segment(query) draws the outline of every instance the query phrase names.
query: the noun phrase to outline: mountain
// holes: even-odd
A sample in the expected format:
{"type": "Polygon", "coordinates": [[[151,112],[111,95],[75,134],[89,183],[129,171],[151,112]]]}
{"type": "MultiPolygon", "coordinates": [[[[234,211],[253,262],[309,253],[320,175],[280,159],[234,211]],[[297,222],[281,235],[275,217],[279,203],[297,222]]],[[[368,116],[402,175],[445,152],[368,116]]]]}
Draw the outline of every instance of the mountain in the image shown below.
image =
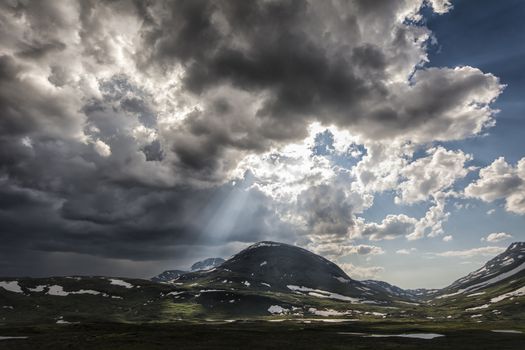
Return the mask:
{"type": "Polygon", "coordinates": [[[152,278],[151,277],[151,281],[158,282],[162,282],[169,283],[173,281],[183,274],[187,273],[189,271],[177,270],[167,270],[152,278]]]}
{"type": "Polygon", "coordinates": [[[427,303],[436,309],[445,310],[450,314],[465,318],[472,318],[478,320],[492,320],[504,318],[511,318],[522,321],[525,317],[524,303],[525,299],[525,242],[517,242],[510,245],[505,251],[489,261],[481,268],[454,282],[449,286],[438,291],[427,303]]]}
{"type": "Polygon", "coordinates": [[[337,265],[326,259],[307,250],[287,244],[268,241],[263,241],[250,246],[215,268],[211,270],[185,274],[176,279],[177,283],[196,283],[214,289],[232,286],[243,289],[312,295],[321,295],[331,299],[350,300],[373,303],[389,302],[395,296],[383,290],[352,279],[337,265]]]}
{"type": "Polygon", "coordinates": [[[403,289],[401,288],[383,281],[373,280],[365,280],[361,282],[369,287],[382,291],[385,293],[397,297],[406,299],[410,299],[413,301],[419,301],[423,298],[432,295],[438,291],[435,289],[403,289]]]}
{"type": "Polygon", "coordinates": [[[191,271],[194,272],[194,271],[209,270],[220,265],[225,262],[225,260],[221,258],[207,258],[207,259],[194,263],[191,267],[191,271]]]}
{"type": "Polygon", "coordinates": [[[439,298],[444,298],[461,294],[465,294],[478,292],[495,285],[505,284],[511,280],[525,277],[525,242],[517,242],[511,244],[505,251],[489,261],[481,268],[455,281],[449,286],[440,290],[437,296],[439,298]]]}
{"type": "MultiPolygon", "coordinates": [[[[191,266],[191,272],[194,272],[204,270],[208,270],[213,268],[222,264],[225,260],[221,258],[209,258],[202,260],[195,263],[191,266]]],[[[160,274],[151,278],[152,281],[157,282],[161,282],[168,283],[172,282],[182,275],[189,272],[184,270],[166,270],[160,274]]]]}
{"type": "MultiPolygon", "coordinates": [[[[266,241],[254,244],[211,269],[189,272],[174,270],[158,277],[162,284],[147,280],[101,277],[0,278],[0,321],[7,324],[15,323],[120,322],[170,322],[179,320],[206,319],[300,318],[345,318],[368,321],[376,319],[429,321],[434,320],[482,321],[525,320],[525,271],[524,267],[525,243],[514,243],[504,252],[491,260],[482,268],[456,281],[442,290],[405,290],[381,281],[354,281],[337,265],[320,256],[301,248],[286,244],[266,241]]],[[[204,261],[198,267],[206,267],[212,265],[204,261]]]]}

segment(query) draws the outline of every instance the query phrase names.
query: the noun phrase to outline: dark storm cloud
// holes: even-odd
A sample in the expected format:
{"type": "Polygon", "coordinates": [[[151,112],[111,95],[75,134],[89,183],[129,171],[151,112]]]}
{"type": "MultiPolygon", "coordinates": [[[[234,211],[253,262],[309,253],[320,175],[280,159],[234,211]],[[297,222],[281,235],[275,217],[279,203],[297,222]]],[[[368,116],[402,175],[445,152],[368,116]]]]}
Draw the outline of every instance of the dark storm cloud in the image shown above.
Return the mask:
{"type": "MultiPolygon", "coordinates": [[[[424,27],[403,19],[418,12],[422,1],[347,2],[271,1],[29,1],[10,1],[0,3],[0,218],[1,250],[13,259],[25,259],[29,251],[37,251],[41,262],[55,252],[134,260],[166,259],[182,252],[180,246],[206,246],[266,239],[293,240],[300,230],[280,219],[278,204],[258,190],[241,187],[251,179],[247,178],[232,186],[232,172],[243,157],[305,138],[311,121],[337,125],[367,139],[405,138],[417,142],[458,138],[477,133],[490,121],[492,113],[488,105],[501,90],[497,78],[474,69],[422,69],[428,32],[424,27]]],[[[302,218],[315,233],[343,234],[353,222],[352,212],[363,205],[358,199],[327,185],[304,190],[298,205],[307,215],[302,218]]]]}
{"type": "Polygon", "coordinates": [[[24,72],[24,66],[16,61],[14,57],[6,55],[0,55],[0,116],[0,132],[2,136],[10,136],[30,134],[34,132],[55,136],[61,133],[73,130],[79,124],[78,115],[67,100],[61,98],[52,92],[41,89],[35,84],[25,82],[22,76],[24,72]]]}
{"type": "MultiPolygon", "coordinates": [[[[0,218],[2,225],[2,252],[14,249],[56,252],[73,252],[104,257],[139,260],[160,260],[173,258],[178,245],[220,245],[232,241],[251,242],[275,235],[276,227],[281,240],[291,233],[290,228],[276,220],[271,210],[271,204],[259,193],[253,190],[247,194],[248,198],[242,212],[242,218],[232,225],[225,236],[219,236],[216,227],[208,227],[208,223],[213,220],[213,215],[221,206],[225,197],[238,190],[226,187],[210,190],[173,189],[169,191],[154,191],[150,189],[131,189],[114,186],[101,188],[96,192],[76,193],[61,198],[65,201],[62,205],[46,197],[41,197],[26,190],[7,188],[3,185],[0,218]]],[[[234,219],[225,216],[224,220],[234,219]]]]}
{"type": "MultiPolygon", "coordinates": [[[[91,142],[83,143],[68,137],[51,137],[47,129],[38,125],[26,125],[27,130],[5,126],[12,131],[0,136],[1,177],[0,190],[0,224],[3,245],[0,249],[5,256],[14,249],[21,251],[20,260],[32,251],[39,252],[40,259],[46,260],[44,252],[71,252],[106,258],[141,260],[160,260],[180,258],[186,254],[178,246],[222,245],[232,241],[251,242],[278,234],[281,240],[292,233],[291,228],[280,221],[273,211],[273,204],[260,192],[235,188],[230,186],[199,188],[172,184],[171,173],[163,175],[169,165],[160,164],[164,152],[158,138],[143,145],[134,138],[130,131],[136,126],[156,126],[155,118],[145,119],[143,114],[149,110],[147,99],[120,75],[109,81],[100,81],[102,99],[89,101],[83,108],[86,134],[92,139],[105,140],[112,151],[108,157],[100,156],[91,142]],[[246,191],[248,198],[243,208],[242,216],[230,227],[227,235],[218,237],[213,227],[206,226],[225,199],[246,191]]],[[[29,95],[25,103],[5,108],[29,108],[32,101],[29,95]]],[[[11,263],[19,264],[17,255],[9,254],[11,263]]],[[[30,111],[42,116],[43,111],[30,111]]],[[[37,270],[30,272],[38,274],[38,266],[32,266],[37,270]]],[[[43,117],[37,121],[50,121],[43,117]]]]}
{"type": "MultiPolygon", "coordinates": [[[[171,3],[173,15],[152,29],[146,45],[155,48],[150,59],[154,62],[181,62],[185,67],[184,81],[186,88],[198,95],[224,84],[248,91],[268,91],[268,95],[256,116],[261,122],[258,132],[271,139],[287,140],[303,137],[306,120],[316,115],[322,118],[328,110],[337,116],[344,109],[351,109],[359,98],[363,99],[372,94],[381,94],[381,86],[368,86],[367,82],[353,74],[351,58],[344,58],[344,50],[333,52],[327,51],[325,45],[306,31],[311,26],[307,23],[316,19],[305,0],[275,2],[248,1],[218,2],[183,1],[171,3]],[[302,128],[285,129],[285,133],[276,131],[277,127],[288,122],[303,124],[302,128]],[[221,26],[227,27],[227,33],[221,33],[221,26]]],[[[367,48],[356,47],[357,63],[362,63],[372,70],[381,70],[385,68],[384,59],[375,59],[375,64],[370,65],[362,59],[367,48]]],[[[357,34],[358,29],[354,20],[350,17],[346,22],[350,35],[357,34]]]]}
{"type": "Polygon", "coordinates": [[[409,16],[411,11],[416,12],[421,4],[399,1],[327,3],[322,4],[300,0],[284,1],[174,1],[150,10],[151,16],[142,29],[143,46],[151,49],[138,53],[137,58],[142,65],[160,67],[163,71],[175,66],[183,67],[183,88],[201,101],[209,101],[219,94],[227,101],[231,99],[241,106],[238,113],[225,115],[205,102],[202,111],[192,113],[186,121],[185,135],[173,149],[182,164],[209,176],[231,166],[243,152],[264,150],[271,146],[305,138],[307,125],[313,121],[335,124],[372,139],[405,138],[417,142],[457,139],[480,132],[490,121],[492,110],[485,108],[500,92],[499,79],[475,69],[448,70],[442,69],[414,71],[424,62],[425,49],[429,34],[424,27],[396,21],[396,16],[409,16]],[[230,90],[248,92],[252,99],[241,101],[230,96],[230,90]],[[227,127],[214,132],[217,123],[232,124],[235,119],[237,130],[227,127]],[[246,136],[240,140],[234,140],[236,130],[246,136]],[[258,105],[254,110],[242,108],[246,105],[258,105]]]}

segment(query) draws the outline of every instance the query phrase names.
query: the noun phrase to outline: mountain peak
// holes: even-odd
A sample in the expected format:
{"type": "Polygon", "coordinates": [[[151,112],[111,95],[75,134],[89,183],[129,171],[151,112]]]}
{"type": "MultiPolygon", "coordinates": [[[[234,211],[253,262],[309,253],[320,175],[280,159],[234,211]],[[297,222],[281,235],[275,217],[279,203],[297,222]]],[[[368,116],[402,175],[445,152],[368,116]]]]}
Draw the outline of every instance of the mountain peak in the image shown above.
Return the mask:
{"type": "Polygon", "coordinates": [[[513,242],[512,245],[511,243],[507,249],[507,252],[514,251],[520,251],[525,252],[525,242],[513,242]]]}
{"type": "Polygon", "coordinates": [[[195,263],[191,266],[191,271],[196,271],[209,270],[218,266],[225,262],[225,260],[221,258],[209,258],[199,261],[195,263]]]}

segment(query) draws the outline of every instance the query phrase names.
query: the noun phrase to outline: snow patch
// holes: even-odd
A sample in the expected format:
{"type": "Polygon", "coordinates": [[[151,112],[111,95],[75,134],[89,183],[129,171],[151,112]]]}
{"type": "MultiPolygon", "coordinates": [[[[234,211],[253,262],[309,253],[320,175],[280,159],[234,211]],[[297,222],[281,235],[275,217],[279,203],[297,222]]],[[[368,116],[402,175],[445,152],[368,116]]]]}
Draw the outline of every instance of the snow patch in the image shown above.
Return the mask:
{"type": "Polygon", "coordinates": [[[268,312],[269,312],[272,314],[282,314],[288,312],[289,310],[278,305],[272,305],[268,308],[268,312]]]}
{"type": "Polygon", "coordinates": [[[472,311],[480,310],[489,308],[490,306],[489,304],[486,304],[479,306],[465,309],[465,311],[469,312],[472,311]]]}
{"type": "Polygon", "coordinates": [[[507,298],[512,297],[521,296],[525,295],[525,286],[511,292],[506,293],[496,297],[492,298],[490,302],[492,303],[496,303],[501,301],[507,298]]]}
{"type": "Polygon", "coordinates": [[[341,316],[349,314],[351,312],[342,312],[331,309],[321,310],[319,310],[315,308],[310,308],[307,310],[311,313],[316,315],[325,317],[330,316],[341,316]]]}
{"type": "Polygon", "coordinates": [[[267,263],[267,261],[264,261],[261,263],[260,264],[261,267],[266,265],[267,263]]]}
{"type": "Polygon", "coordinates": [[[39,285],[34,288],[29,288],[27,289],[31,292],[43,292],[44,290],[47,286],[45,285],[39,285]]]}
{"type": "Polygon", "coordinates": [[[337,279],[339,282],[344,283],[350,283],[351,281],[351,280],[341,277],[337,276],[339,277],[333,276],[333,278],[337,279]]]}
{"type": "Polygon", "coordinates": [[[82,289],[77,291],[68,292],[64,291],[62,286],[57,285],[53,285],[51,286],[50,286],[47,293],[48,295],[57,296],[67,296],[72,294],[75,295],[87,294],[88,295],[100,295],[104,297],[109,297],[109,295],[108,294],[93,290],[86,290],[82,289]]]}
{"type": "Polygon", "coordinates": [[[434,333],[414,333],[412,334],[375,334],[367,335],[367,337],[400,337],[407,338],[424,339],[428,340],[433,339],[438,337],[442,337],[445,335],[434,333]]]}
{"type": "Polygon", "coordinates": [[[57,285],[53,285],[51,286],[50,286],[47,293],[48,295],[59,296],[65,296],[69,295],[69,293],[64,291],[62,286],[57,285]]]}
{"type": "Polygon", "coordinates": [[[327,291],[300,286],[291,285],[287,285],[287,288],[293,291],[304,292],[308,292],[308,295],[321,298],[335,299],[337,300],[348,301],[356,303],[360,302],[361,300],[357,298],[354,298],[327,291]]]}
{"type": "Polygon", "coordinates": [[[522,331],[514,330],[491,330],[491,332],[500,333],[509,333],[516,334],[520,334],[524,333],[522,331]]]}
{"type": "Polygon", "coordinates": [[[23,336],[0,336],[0,340],[18,339],[26,339],[29,337],[23,336]]]}
{"type": "Polygon", "coordinates": [[[110,284],[113,285],[120,286],[126,288],[133,288],[133,285],[129,283],[122,280],[116,279],[110,279],[110,284]]]}
{"type": "Polygon", "coordinates": [[[278,243],[268,242],[260,242],[255,244],[254,244],[247,248],[248,249],[254,249],[262,247],[273,247],[280,246],[282,245],[278,243]]]}
{"type": "Polygon", "coordinates": [[[8,291],[16,293],[23,293],[23,292],[17,281],[0,281],[0,287],[8,291]]]}

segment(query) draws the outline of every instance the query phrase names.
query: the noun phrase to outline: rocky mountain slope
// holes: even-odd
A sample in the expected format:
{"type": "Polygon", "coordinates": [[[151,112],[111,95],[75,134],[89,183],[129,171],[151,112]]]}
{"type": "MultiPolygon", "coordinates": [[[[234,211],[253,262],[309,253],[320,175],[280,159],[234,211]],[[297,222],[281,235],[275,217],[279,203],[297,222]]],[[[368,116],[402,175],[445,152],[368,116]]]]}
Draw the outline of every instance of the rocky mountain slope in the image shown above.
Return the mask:
{"type": "Polygon", "coordinates": [[[449,286],[439,291],[437,297],[440,298],[461,294],[478,292],[489,287],[509,280],[510,279],[522,277],[525,273],[525,242],[517,242],[511,244],[505,251],[489,261],[481,268],[454,282],[449,286]]]}
{"type": "Polygon", "coordinates": [[[489,261],[481,268],[454,282],[449,286],[440,290],[427,302],[434,307],[448,310],[452,313],[462,314],[475,319],[481,319],[501,317],[516,317],[523,314],[523,302],[525,298],[525,242],[518,242],[512,244],[502,253],[489,261]]]}

